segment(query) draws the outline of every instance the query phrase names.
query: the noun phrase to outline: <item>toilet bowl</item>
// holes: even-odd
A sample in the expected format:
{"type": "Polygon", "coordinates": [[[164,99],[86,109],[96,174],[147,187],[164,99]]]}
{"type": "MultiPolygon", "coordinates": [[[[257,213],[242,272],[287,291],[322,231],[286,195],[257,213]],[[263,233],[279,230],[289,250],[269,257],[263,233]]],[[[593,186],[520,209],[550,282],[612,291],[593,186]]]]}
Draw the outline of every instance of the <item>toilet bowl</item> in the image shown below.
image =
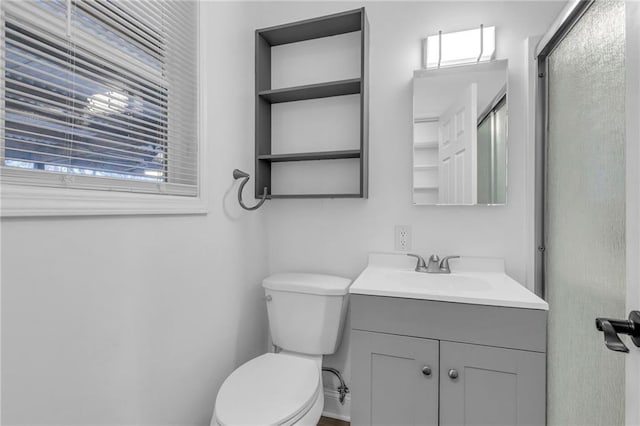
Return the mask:
{"type": "Polygon", "coordinates": [[[347,302],[347,293],[351,280],[327,275],[290,273],[272,275],[263,281],[271,334],[274,345],[282,349],[280,353],[266,353],[243,364],[229,375],[218,392],[211,422],[211,426],[261,425],[298,426],[316,425],[324,408],[324,396],[322,378],[322,355],[335,353],[341,339],[347,302]]]}
{"type": "Polygon", "coordinates": [[[268,353],[251,360],[234,371],[225,381],[218,394],[213,417],[212,425],[220,426],[245,425],[316,425],[323,408],[324,398],[319,361],[286,353],[268,353]]]}

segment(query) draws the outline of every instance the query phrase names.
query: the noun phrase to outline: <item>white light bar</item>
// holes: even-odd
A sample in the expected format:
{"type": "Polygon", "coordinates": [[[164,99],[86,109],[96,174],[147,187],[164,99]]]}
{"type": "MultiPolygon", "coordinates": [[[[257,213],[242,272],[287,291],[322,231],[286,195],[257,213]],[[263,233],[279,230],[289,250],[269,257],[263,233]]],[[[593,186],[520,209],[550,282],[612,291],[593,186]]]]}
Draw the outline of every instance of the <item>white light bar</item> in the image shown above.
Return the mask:
{"type": "Polygon", "coordinates": [[[426,40],[423,40],[423,68],[430,69],[471,63],[487,61],[494,59],[495,53],[495,26],[490,27],[480,27],[475,29],[429,36],[426,40]]]}

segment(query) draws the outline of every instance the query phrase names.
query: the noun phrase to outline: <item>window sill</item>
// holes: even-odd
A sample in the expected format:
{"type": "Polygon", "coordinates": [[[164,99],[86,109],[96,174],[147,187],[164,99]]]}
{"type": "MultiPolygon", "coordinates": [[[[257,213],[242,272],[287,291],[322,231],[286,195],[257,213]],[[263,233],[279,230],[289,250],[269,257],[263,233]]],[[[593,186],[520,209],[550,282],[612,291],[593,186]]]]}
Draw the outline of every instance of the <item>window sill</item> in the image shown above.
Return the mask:
{"type": "Polygon", "coordinates": [[[79,216],[114,215],[178,215],[207,214],[205,199],[201,197],[195,197],[87,190],[22,186],[3,183],[1,189],[0,217],[79,216]]]}

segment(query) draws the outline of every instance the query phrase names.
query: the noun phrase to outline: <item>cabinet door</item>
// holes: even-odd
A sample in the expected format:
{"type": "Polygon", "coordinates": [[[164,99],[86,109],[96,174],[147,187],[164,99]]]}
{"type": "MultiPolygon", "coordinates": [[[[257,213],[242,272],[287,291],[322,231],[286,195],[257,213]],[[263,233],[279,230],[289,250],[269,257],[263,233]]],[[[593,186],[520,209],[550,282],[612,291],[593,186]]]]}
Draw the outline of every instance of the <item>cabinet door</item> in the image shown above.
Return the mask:
{"type": "Polygon", "coordinates": [[[441,426],[458,425],[545,425],[545,354],[541,353],[448,342],[442,341],[440,345],[441,352],[440,365],[440,422],[441,426]]]}
{"type": "Polygon", "coordinates": [[[439,341],[433,340],[352,330],[352,412],[351,421],[353,425],[438,425],[438,377],[439,341]],[[430,372],[424,368],[430,368],[430,372]]]}

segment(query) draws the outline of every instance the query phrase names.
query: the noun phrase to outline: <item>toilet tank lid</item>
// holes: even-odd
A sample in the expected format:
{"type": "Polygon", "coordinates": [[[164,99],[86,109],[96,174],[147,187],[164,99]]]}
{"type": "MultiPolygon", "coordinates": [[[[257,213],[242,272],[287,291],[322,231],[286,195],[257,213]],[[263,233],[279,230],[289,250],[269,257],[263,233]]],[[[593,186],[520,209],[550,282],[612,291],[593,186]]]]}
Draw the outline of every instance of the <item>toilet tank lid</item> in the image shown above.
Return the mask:
{"type": "Polygon", "coordinates": [[[323,295],[346,295],[349,287],[351,283],[350,279],[330,275],[306,273],[277,273],[268,277],[263,280],[263,287],[270,290],[323,295]]]}

